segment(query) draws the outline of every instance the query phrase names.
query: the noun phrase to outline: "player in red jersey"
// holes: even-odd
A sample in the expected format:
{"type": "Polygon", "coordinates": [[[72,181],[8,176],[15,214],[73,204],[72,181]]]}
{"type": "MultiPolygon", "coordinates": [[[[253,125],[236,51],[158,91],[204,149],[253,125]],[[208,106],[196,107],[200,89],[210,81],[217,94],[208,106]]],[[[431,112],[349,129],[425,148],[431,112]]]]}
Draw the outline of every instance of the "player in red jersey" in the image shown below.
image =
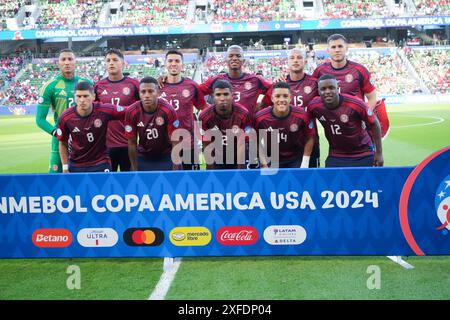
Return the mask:
{"type": "Polygon", "coordinates": [[[177,114],[173,107],[166,101],[158,97],[160,93],[157,80],[151,77],[145,77],[140,82],[140,100],[131,105],[127,110],[125,120],[125,134],[128,139],[128,147],[132,171],[149,171],[174,170],[179,169],[176,165],[172,163],[171,158],[172,145],[171,136],[173,132],[179,125],[177,114]]]}
{"type": "Polygon", "coordinates": [[[213,92],[214,104],[208,107],[201,112],[199,118],[203,132],[203,150],[207,164],[207,169],[245,169],[245,145],[244,132],[251,130],[251,122],[249,113],[245,107],[233,102],[232,87],[228,81],[224,80],[219,80],[214,83],[213,92]]]}
{"type": "Polygon", "coordinates": [[[318,81],[319,95],[321,96],[312,100],[308,107],[308,112],[312,118],[316,118],[322,125],[324,129],[326,137],[329,143],[329,154],[325,163],[327,167],[352,167],[383,166],[384,161],[382,154],[381,131],[378,120],[373,111],[364,101],[353,96],[345,94],[339,94],[337,79],[332,75],[323,75],[318,81]],[[368,125],[372,135],[375,145],[375,152],[374,150],[372,140],[365,125],[368,125]]]}
{"type": "Polygon", "coordinates": [[[184,68],[183,61],[183,55],[180,51],[174,50],[170,50],[166,53],[165,66],[167,70],[167,75],[160,91],[160,97],[168,101],[176,111],[180,124],[180,129],[186,129],[190,134],[190,143],[184,141],[181,157],[187,159],[183,159],[183,170],[199,170],[199,165],[198,155],[199,153],[195,139],[194,124],[194,108],[201,110],[206,107],[206,102],[202,93],[197,83],[189,78],[181,76],[184,68]],[[189,157],[183,157],[185,151],[192,156],[189,157]]]}
{"type": "Polygon", "coordinates": [[[111,171],[111,164],[106,145],[106,139],[108,123],[112,120],[123,120],[125,115],[124,107],[94,102],[94,91],[92,86],[87,82],[79,82],[75,89],[75,107],[70,108],[63,112],[59,120],[57,131],[57,137],[59,141],[59,150],[63,166],[63,172],[88,172],[111,171]],[[71,144],[70,153],[68,146],[69,136],[71,139],[71,144]]]}
{"type": "Polygon", "coordinates": [[[273,167],[288,168],[305,168],[309,166],[310,157],[314,143],[315,128],[314,123],[303,109],[290,105],[291,99],[290,86],[284,82],[278,82],[273,87],[272,99],[273,107],[261,109],[256,115],[254,126],[259,136],[258,140],[262,139],[261,130],[265,130],[267,134],[277,133],[277,137],[276,141],[279,147],[279,159],[277,162],[272,151],[272,138],[268,138],[259,146],[265,148],[266,152],[259,152],[261,168],[273,167]],[[267,159],[270,156],[272,160],[267,159]],[[270,151],[270,155],[266,151],[270,151]]]}
{"type": "MultiPolygon", "coordinates": [[[[123,70],[125,65],[123,53],[117,49],[109,49],[105,56],[105,63],[108,76],[98,82],[94,85],[95,101],[106,103],[110,103],[117,106],[128,106],[139,100],[139,82],[132,78],[123,75],[123,70]]],[[[107,145],[112,165],[112,171],[118,171],[119,166],[121,171],[130,171],[130,163],[128,155],[128,142],[124,134],[124,121],[111,121],[108,125],[107,145]]]]}
{"type": "Polygon", "coordinates": [[[245,61],[244,56],[244,50],[239,46],[233,45],[228,48],[226,55],[226,60],[228,69],[227,73],[217,75],[208,79],[208,80],[200,85],[200,88],[204,95],[208,95],[213,93],[213,86],[216,80],[226,80],[233,86],[233,92],[234,102],[244,106],[249,112],[251,117],[253,117],[256,110],[257,103],[259,96],[266,93],[270,89],[270,84],[260,76],[246,73],[243,72],[243,66],[245,61]]]}
{"type": "MultiPolygon", "coordinates": [[[[317,79],[305,73],[304,69],[306,62],[306,53],[303,49],[295,48],[288,52],[288,68],[289,74],[286,76],[282,75],[274,82],[283,81],[289,84],[294,107],[299,107],[306,111],[306,109],[309,103],[314,97],[318,96],[317,85],[317,79]]],[[[314,139],[314,145],[310,160],[309,167],[320,167],[320,152],[319,137],[317,133],[314,139]]],[[[261,102],[259,108],[263,108],[267,106],[272,106],[273,104],[271,100],[272,93],[272,89],[270,89],[261,102]]]]}
{"type": "Polygon", "coordinates": [[[342,34],[334,34],[328,37],[327,42],[328,44],[327,51],[330,55],[331,62],[326,62],[317,67],[312,75],[317,79],[326,74],[332,74],[338,81],[340,93],[350,94],[364,100],[367,98],[367,104],[373,109],[377,101],[376,90],[372,83],[370,73],[367,68],[360,64],[347,59],[348,43],[347,39],[342,34]]]}

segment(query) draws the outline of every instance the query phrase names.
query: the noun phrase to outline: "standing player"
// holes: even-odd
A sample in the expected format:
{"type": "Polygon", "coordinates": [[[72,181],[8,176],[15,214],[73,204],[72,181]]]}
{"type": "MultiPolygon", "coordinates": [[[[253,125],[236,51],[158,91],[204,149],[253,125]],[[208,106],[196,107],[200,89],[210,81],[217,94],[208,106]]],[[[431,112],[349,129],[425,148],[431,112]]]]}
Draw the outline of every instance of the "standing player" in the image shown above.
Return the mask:
{"type": "MultiPolygon", "coordinates": [[[[318,96],[317,85],[317,79],[305,73],[304,69],[306,62],[306,55],[305,51],[298,48],[294,48],[288,52],[288,69],[289,73],[285,80],[283,75],[280,80],[285,81],[289,86],[293,101],[293,106],[302,108],[305,112],[309,103],[314,97],[318,96]]],[[[318,133],[317,132],[314,141],[314,145],[310,160],[309,167],[320,167],[320,149],[318,133]]],[[[272,95],[272,89],[270,89],[261,102],[259,108],[262,108],[273,105],[271,97],[272,95]]]]}
{"type": "Polygon", "coordinates": [[[316,118],[322,125],[324,129],[326,137],[329,143],[329,154],[325,163],[326,167],[356,167],[383,166],[384,161],[382,155],[381,132],[379,123],[371,108],[362,100],[350,95],[344,94],[339,94],[338,83],[336,78],[332,75],[323,75],[318,81],[318,88],[320,97],[316,97],[308,106],[308,112],[312,118],[316,118]],[[372,140],[364,124],[365,122],[370,128],[375,145],[375,153],[374,150],[372,140]]]}
{"type": "Polygon", "coordinates": [[[184,68],[183,59],[183,54],[176,50],[169,50],[166,54],[165,61],[165,65],[167,72],[167,76],[160,91],[160,97],[168,101],[176,111],[180,124],[180,128],[187,130],[191,135],[190,143],[183,141],[183,150],[191,154],[190,161],[183,161],[183,170],[199,170],[199,165],[197,145],[195,141],[194,122],[194,105],[199,111],[207,106],[203,95],[196,82],[188,78],[182,76],[182,72],[184,68]]]}
{"type": "Polygon", "coordinates": [[[125,131],[128,142],[129,155],[131,163],[131,170],[146,171],[176,170],[177,166],[172,164],[171,157],[172,144],[171,139],[172,132],[179,126],[179,123],[176,112],[172,106],[166,101],[158,97],[160,92],[157,80],[151,77],[145,77],[140,82],[140,90],[139,92],[141,101],[137,101],[127,109],[125,121],[125,131]]]}
{"type": "Polygon", "coordinates": [[[58,64],[61,74],[54,79],[46,83],[41,89],[37,109],[36,120],[37,126],[46,132],[52,135],[51,150],[49,166],[49,172],[52,173],[62,172],[61,161],[58,148],[59,144],[56,135],[56,129],[60,115],[67,109],[75,105],[74,92],[76,85],[81,81],[91,82],[89,80],[75,75],[76,63],[75,55],[71,49],[64,49],[59,52],[58,64]],[[54,114],[54,124],[49,123],[46,118],[51,107],[54,114]]]}
{"type": "MultiPolygon", "coordinates": [[[[112,104],[118,106],[128,106],[139,100],[139,82],[132,78],[123,75],[123,70],[125,66],[124,56],[120,50],[116,49],[109,49],[105,56],[106,68],[108,76],[98,82],[94,85],[95,101],[112,104]]],[[[119,166],[121,172],[130,170],[130,163],[128,155],[128,142],[125,136],[124,125],[123,121],[110,121],[108,125],[107,144],[109,151],[109,155],[111,159],[112,171],[118,171],[119,166]]]]}
{"type": "Polygon", "coordinates": [[[62,164],[63,172],[106,172],[111,170],[111,164],[106,145],[106,138],[108,122],[112,120],[123,120],[125,116],[124,108],[120,106],[115,106],[111,104],[105,104],[94,102],[95,97],[93,88],[89,82],[79,82],[75,89],[75,107],[68,109],[61,114],[58,125],[57,131],[57,135],[59,142],[59,148],[62,164]],[[69,137],[71,138],[71,150],[69,151],[68,145],[69,137]]]}
{"type": "Polygon", "coordinates": [[[243,49],[239,46],[233,45],[228,48],[226,55],[226,61],[228,69],[227,73],[220,74],[210,78],[199,87],[205,96],[213,93],[213,85],[218,80],[227,80],[232,85],[234,102],[244,106],[249,112],[252,119],[255,113],[258,99],[261,94],[266,94],[270,87],[269,83],[261,77],[256,75],[245,73],[243,71],[244,62],[245,62],[243,49]]]}
{"type": "MultiPolygon", "coordinates": [[[[273,130],[278,130],[278,134],[277,141],[279,145],[279,162],[270,161],[260,152],[260,159],[261,167],[266,168],[270,165],[271,167],[290,168],[309,167],[310,157],[314,143],[315,128],[307,113],[299,107],[290,106],[291,98],[290,88],[288,84],[284,82],[278,82],[273,86],[272,99],[273,107],[262,109],[256,115],[254,127],[259,136],[258,140],[261,141],[260,130],[265,130],[268,135],[272,134],[273,130]]],[[[274,157],[271,150],[271,139],[269,136],[263,145],[260,141],[260,146],[266,148],[266,155],[269,156],[268,151],[270,151],[272,160],[274,157]]]]}
{"type": "Polygon", "coordinates": [[[376,90],[371,81],[371,76],[369,71],[362,65],[347,59],[348,43],[347,39],[342,34],[334,34],[328,37],[327,42],[328,44],[327,51],[330,55],[331,62],[324,63],[317,67],[312,76],[317,79],[326,74],[331,74],[337,79],[340,90],[340,93],[349,94],[355,96],[364,101],[367,97],[367,104],[373,109],[375,106],[377,101],[376,90]]]}
{"type": "MultiPolygon", "coordinates": [[[[199,117],[204,134],[203,139],[203,151],[207,150],[208,146],[212,143],[211,138],[219,139],[218,136],[210,134],[216,129],[220,133],[220,148],[215,148],[214,162],[207,163],[207,169],[241,169],[245,168],[245,149],[244,132],[250,129],[251,122],[249,113],[245,107],[233,102],[232,87],[228,81],[224,80],[217,80],[213,86],[213,94],[214,104],[203,110],[199,117]],[[227,160],[227,153],[230,154],[227,160]],[[230,150],[229,146],[234,146],[230,150]]],[[[214,146],[219,144],[214,139],[214,146]]]]}

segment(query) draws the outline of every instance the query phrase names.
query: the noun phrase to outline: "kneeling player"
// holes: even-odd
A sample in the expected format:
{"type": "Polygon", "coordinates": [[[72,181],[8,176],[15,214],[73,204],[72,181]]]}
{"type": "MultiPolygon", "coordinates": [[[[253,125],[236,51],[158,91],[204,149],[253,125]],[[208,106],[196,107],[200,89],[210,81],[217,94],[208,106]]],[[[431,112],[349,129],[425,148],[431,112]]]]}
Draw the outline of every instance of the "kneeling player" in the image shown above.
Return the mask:
{"type": "Polygon", "coordinates": [[[291,95],[289,85],[284,82],[278,82],[273,87],[272,99],[273,107],[265,108],[257,113],[254,127],[258,134],[259,146],[265,151],[259,152],[261,167],[264,168],[270,167],[289,168],[308,168],[314,141],[315,129],[314,124],[306,113],[301,108],[290,105],[291,99],[291,95]],[[276,139],[279,149],[279,153],[274,155],[272,144],[272,136],[276,131],[273,130],[279,130],[276,139]],[[265,131],[267,135],[267,140],[261,135],[265,131]],[[260,143],[263,138],[265,143],[260,143]]]}
{"type": "Polygon", "coordinates": [[[106,145],[106,137],[108,122],[112,120],[123,120],[125,116],[124,108],[120,106],[115,106],[111,104],[105,104],[94,102],[94,90],[90,83],[86,82],[79,82],[75,89],[75,106],[66,110],[62,113],[58,124],[57,137],[59,141],[59,150],[63,168],[63,172],[106,172],[111,170],[111,164],[106,145]],[[71,137],[71,145],[70,152],[68,145],[69,137],[71,137]]]}
{"type": "Polygon", "coordinates": [[[134,103],[127,109],[125,121],[125,133],[128,140],[128,149],[132,171],[152,171],[175,170],[179,168],[171,161],[172,142],[170,138],[173,132],[179,125],[179,123],[175,109],[166,101],[159,97],[159,88],[157,80],[151,77],[145,77],[140,81],[139,94],[141,100],[134,103]]]}
{"type": "Polygon", "coordinates": [[[245,168],[245,148],[244,131],[250,129],[250,115],[246,108],[238,104],[233,102],[232,86],[227,80],[217,80],[213,86],[213,94],[214,104],[203,110],[199,118],[203,132],[203,147],[208,169],[230,169],[245,168]],[[219,134],[214,134],[215,130],[219,134]],[[215,141],[211,141],[213,136],[215,141]],[[214,148],[211,147],[213,142],[214,148]]]}

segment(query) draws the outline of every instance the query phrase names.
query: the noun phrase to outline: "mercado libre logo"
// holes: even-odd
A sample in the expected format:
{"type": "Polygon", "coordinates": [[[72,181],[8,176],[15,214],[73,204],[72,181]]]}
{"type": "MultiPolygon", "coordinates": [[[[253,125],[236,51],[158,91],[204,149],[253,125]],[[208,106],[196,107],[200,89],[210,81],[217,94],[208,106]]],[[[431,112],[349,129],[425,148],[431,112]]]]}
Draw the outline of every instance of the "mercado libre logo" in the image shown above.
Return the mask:
{"type": "Polygon", "coordinates": [[[400,196],[399,211],[400,222],[403,233],[408,244],[415,254],[422,255],[426,254],[419,245],[416,240],[426,236],[433,237],[437,235],[440,241],[448,241],[450,228],[450,145],[434,153],[421,162],[411,173],[406,181],[400,196]],[[421,214],[426,214],[425,218],[433,220],[433,227],[425,231],[431,234],[416,234],[416,239],[411,229],[410,221],[421,214]],[[434,208],[430,208],[430,210],[416,209],[418,200],[422,201],[434,194],[434,208]],[[420,196],[427,197],[424,199],[417,199],[417,192],[412,192],[415,185],[424,184],[424,179],[427,185],[420,190],[420,196]],[[428,191],[426,187],[433,184],[438,185],[437,189],[428,191]],[[432,217],[427,215],[432,214],[432,217]]]}

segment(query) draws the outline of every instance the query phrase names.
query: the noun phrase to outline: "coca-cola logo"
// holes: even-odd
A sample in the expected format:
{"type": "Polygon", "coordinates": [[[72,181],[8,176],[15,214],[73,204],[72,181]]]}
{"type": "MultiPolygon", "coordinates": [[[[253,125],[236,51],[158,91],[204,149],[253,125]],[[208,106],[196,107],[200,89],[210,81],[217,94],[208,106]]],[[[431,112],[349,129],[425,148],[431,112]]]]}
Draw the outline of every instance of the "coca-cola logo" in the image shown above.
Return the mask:
{"type": "Polygon", "coordinates": [[[223,245],[251,245],[256,243],[259,237],[258,232],[254,227],[250,226],[226,226],[221,228],[217,231],[216,236],[218,242],[223,245]]]}

